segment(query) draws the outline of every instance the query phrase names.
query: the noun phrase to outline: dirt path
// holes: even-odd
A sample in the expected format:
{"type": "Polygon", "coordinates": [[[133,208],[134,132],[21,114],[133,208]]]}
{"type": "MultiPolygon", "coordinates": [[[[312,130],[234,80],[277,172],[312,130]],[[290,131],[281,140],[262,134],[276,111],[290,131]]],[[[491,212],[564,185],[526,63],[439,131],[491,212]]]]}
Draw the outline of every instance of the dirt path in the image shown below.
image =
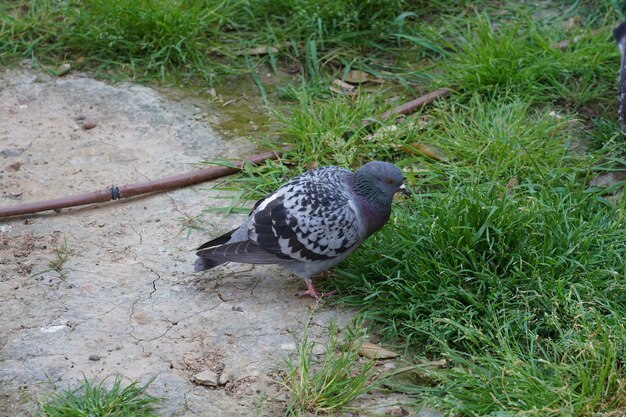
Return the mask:
{"type": "MultiPolygon", "coordinates": [[[[194,248],[205,239],[240,223],[242,216],[204,216],[206,233],[193,232],[189,238],[183,228],[184,221],[199,215],[206,206],[225,205],[224,200],[211,199],[207,184],[162,194],[85,208],[0,220],[0,416],[30,415],[41,395],[53,389],[49,381],[62,388],[73,386],[84,377],[92,380],[118,374],[145,382],[155,377],[150,393],[167,398],[162,414],[169,416],[231,416],[280,415],[287,395],[275,381],[279,379],[284,357],[294,351],[291,330],[298,327],[315,302],[293,296],[304,284],[273,267],[227,266],[202,274],[193,273],[194,248]],[[207,369],[229,380],[219,387],[203,387],[192,382],[193,375],[207,369]],[[67,255],[60,272],[48,271],[50,262],[67,255]]],[[[205,109],[184,101],[173,102],[151,89],[131,84],[111,85],[74,74],[59,79],[17,69],[0,74],[0,206],[64,196],[186,172],[198,161],[229,157],[238,158],[253,153],[246,140],[222,140],[210,127],[210,104],[205,109]],[[79,125],[86,120],[97,123],[87,131],[79,125]]],[[[314,314],[310,328],[314,335],[322,335],[331,316],[341,324],[348,320],[348,314],[321,309],[314,314]]]]}

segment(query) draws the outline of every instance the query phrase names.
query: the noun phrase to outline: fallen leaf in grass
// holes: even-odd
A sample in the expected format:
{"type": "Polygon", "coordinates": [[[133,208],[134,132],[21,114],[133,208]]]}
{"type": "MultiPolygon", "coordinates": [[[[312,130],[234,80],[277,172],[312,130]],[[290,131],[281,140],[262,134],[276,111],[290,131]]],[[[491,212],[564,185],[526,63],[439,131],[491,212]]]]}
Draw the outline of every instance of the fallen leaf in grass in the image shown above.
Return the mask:
{"type": "Polygon", "coordinates": [[[415,142],[404,146],[403,147],[406,151],[415,155],[423,154],[433,159],[444,162],[450,162],[447,156],[442,149],[434,145],[427,144],[423,143],[419,143],[415,142]]]}
{"type": "Polygon", "coordinates": [[[575,16],[568,19],[564,22],[564,27],[565,31],[569,31],[575,28],[580,25],[580,20],[581,22],[580,16],[575,16]]]}
{"type": "Polygon", "coordinates": [[[258,56],[270,54],[268,53],[275,53],[279,52],[279,48],[272,46],[258,46],[260,47],[251,48],[238,53],[238,55],[258,56]]]}
{"type": "Polygon", "coordinates": [[[592,187],[596,187],[605,188],[614,186],[615,184],[623,182],[626,177],[626,173],[620,172],[607,172],[607,173],[599,175],[596,177],[591,179],[589,183],[592,187]]]}
{"type": "Polygon", "coordinates": [[[347,90],[353,91],[355,87],[339,79],[336,79],[332,81],[332,84],[337,87],[342,89],[347,90]]]}
{"type": "Polygon", "coordinates": [[[363,342],[358,352],[360,355],[370,359],[388,359],[397,357],[399,354],[395,352],[385,349],[378,345],[371,343],[367,342],[363,342]]]}
{"type": "Polygon", "coordinates": [[[444,368],[448,366],[448,361],[445,359],[441,359],[439,360],[422,362],[421,365],[426,366],[433,367],[444,368]]]}
{"type": "Polygon", "coordinates": [[[328,88],[333,92],[334,92],[338,94],[347,95],[355,95],[357,91],[354,91],[354,86],[351,85],[341,80],[337,79],[336,79],[332,81],[332,85],[328,88]]]}
{"type": "Polygon", "coordinates": [[[507,182],[506,187],[508,191],[510,191],[514,188],[518,187],[520,183],[518,178],[517,177],[513,177],[507,182]]]}
{"type": "Polygon", "coordinates": [[[369,81],[374,82],[382,83],[383,80],[370,74],[363,71],[357,70],[350,70],[346,75],[344,79],[347,83],[358,84],[364,83],[369,81]]]}
{"type": "Polygon", "coordinates": [[[434,377],[426,372],[423,368],[445,368],[449,365],[446,359],[440,359],[442,360],[430,361],[426,361],[416,365],[411,365],[393,369],[390,370],[384,374],[385,377],[390,378],[396,383],[404,384],[428,386],[435,385],[436,381],[434,377]]]}

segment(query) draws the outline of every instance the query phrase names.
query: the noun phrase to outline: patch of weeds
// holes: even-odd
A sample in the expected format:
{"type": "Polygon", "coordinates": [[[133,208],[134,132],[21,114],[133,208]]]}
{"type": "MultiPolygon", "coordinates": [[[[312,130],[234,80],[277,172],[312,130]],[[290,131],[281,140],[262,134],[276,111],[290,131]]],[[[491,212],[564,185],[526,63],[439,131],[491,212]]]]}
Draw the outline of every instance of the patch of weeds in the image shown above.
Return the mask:
{"type": "Polygon", "coordinates": [[[295,339],[297,357],[296,362],[286,358],[286,376],[284,382],[285,387],[291,392],[291,400],[286,411],[285,416],[298,416],[305,412],[326,413],[339,411],[355,399],[372,389],[375,370],[373,361],[361,358],[358,353],[359,348],[365,337],[364,332],[359,330],[358,323],[353,327],[348,327],[342,332],[344,336],[343,340],[339,340],[339,330],[335,323],[331,321],[328,331],[328,339],[324,345],[323,353],[318,356],[313,353],[315,342],[310,340],[306,324],[299,338],[295,339]]]}
{"type": "Polygon", "coordinates": [[[422,120],[416,139],[420,142],[438,146],[452,163],[447,164],[421,157],[418,165],[422,175],[420,183],[433,185],[443,181],[444,187],[450,178],[472,178],[479,182],[492,181],[505,183],[514,177],[522,183],[534,184],[559,179],[567,171],[589,162],[589,158],[573,154],[570,150],[573,132],[580,124],[574,115],[566,112],[558,114],[549,107],[539,107],[513,96],[486,97],[475,94],[464,103],[454,99],[436,103],[422,120]]]}
{"type": "Polygon", "coordinates": [[[176,73],[185,78],[195,76],[211,82],[218,73],[233,73],[232,69],[211,58],[209,54],[218,51],[222,54],[229,54],[220,40],[222,30],[238,7],[238,3],[234,1],[213,2],[205,0],[179,1],[150,0],[140,1],[99,0],[59,2],[52,0],[45,0],[4,7],[5,11],[1,16],[0,34],[7,40],[0,48],[0,59],[7,60],[16,57],[29,57],[35,63],[41,59],[45,62],[70,60],[77,67],[89,65],[103,71],[111,68],[127,73],[133,77],[150,79],[156,76],[163,80],[168,74],[176,73]]]}
{"type": "Polygon", "coordinates": [[[478,18],[463,19],[458,21],[458,36],[441,47],[452,51],[448,59],[440,62],[436,84],[456,88],[462,92],[487,94],[504,93],[521,97],[532,102],[546,102],[560,100],[568,105],[578,107],[598,99],[606,100],[615,98],[613,70],[619,67],[620,59],[619,52],[613,43],[607,41],[610,37],[610,28],[605,26],[595,31],[580,27],[567,33],[560,24],[551,24],[528,17],[509,22],[496,24],[484,15],[478,18]],[[557,46],[562,41],[571,41],[568,46],[557,46]]]}
{"type": "Polygon", "coordinates": [[[201,215],[196,216],[192,217],[184,215],[186,216],[179,217],[179,221],[181,224],[181,228],[177,235],[184,233],[187,240],[193,232],[197,230],[201,231],[205,229],[202,222],[200,219],[201,215]]]}
{"type": "Polygon", "coordinates": [[[82,382],[77,388],[65,390],[54,394],[48,399],[41,403],[37,415],[39,417],[80,417],[84,416],[103,417],[157,417],[157,406],[163,399],[145,394],[152,380],[142,386],[136,381],[122,388],[122,379],[118,374],[109,389],[104,386],[106,379],[96,383],[88,381],[85,376],[82,382]]]}
{"type": "Polygon", "coordinates": [[[380,325],[382,334],[390,338],[403,337],[411,351],[445,357],[452,361],[454,368],[433,374],[439,383],[434,387],[413,386],[408,391],[421,394],[427,403],[469,415],[486,415],[495,412],[513,415],[518,410],[537,410],[540,415],[588,415],[593,410],[623,408],[621,393],[626,376],[622,367],[625,328],[621,318],[626,315],[626,295],[622,281],[626,268],[624,200],[617,207],[608,205],[596,196],[574,186],[561,189],[538,186],[509,190],[503,185],[475,184],[453,181],[445,191],[426,193],[395,210],[394,222],[371,238],[342,265],[333,283],[344,295],[341,301],[360,310],[361,316],[380,325]]]}
{"type": "Polygon", "coordinates": [[[35,274],[31,276],[31,278],[45,273],[53,271],[59,274],[60,278],[65,278],[64,265],[68,260],[71,253],[67,245],[67,241],[65,238],[62,246],[54,248],[53,251],[56,257],[48,262],[48,268],[35,274]]]}

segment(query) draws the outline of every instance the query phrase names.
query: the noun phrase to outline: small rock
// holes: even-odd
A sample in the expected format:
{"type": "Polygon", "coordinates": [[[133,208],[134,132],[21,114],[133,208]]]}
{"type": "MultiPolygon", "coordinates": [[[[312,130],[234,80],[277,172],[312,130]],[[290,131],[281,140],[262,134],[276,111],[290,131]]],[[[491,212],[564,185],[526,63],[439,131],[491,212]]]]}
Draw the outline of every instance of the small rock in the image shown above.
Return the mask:
{"type": "Polygon", "coordinates": [[[393,362],[386,362],[381,367],[383,371],[389,371],[397,368],[397,365],[393,362]]]}
{"type": "Polygon", "coordinates": [[[397,406],[393,406],[388,409],[387,414],[389,416],[396,417],[400,417],[404,415],[404,411],[402,408],[402,407],[395,405],[397,406]]]}
{"type": "Polygon", "coordinates": [[[218,382],[219,385],[223,385],[234,380],[232,371],[225,369],[221,374],[219,377],[218,382]]]}
{"type": "Polygon", "coordinates": [[[274,399],[275,401],[282,402],[287,402],[289,399],[288,395],[286,393],[282,392],[281,391],[274,399]]]}
{"type": "Polygon", "coordinates": [[[101,356],[94,354],[90,355],[89,355],[88,359],[91,361],[97,361],[101,360],[101,356]]]}
{"type": "Polygon", "coordinates": [[[10,157],[15,157],[19,156],[23,153],[25,149],[23,148],[5,148],[4,150],[0,151],[0,155],[1,155],[7,158],[10,157]]]}
{"type": "Polygon", "coordinates": [[[238,306],[233,306],[231,311],[242,312],[244,311],[242,307],[238,306]]]}
{"type": "Polygon", "coordinates": [[[84,130],[88,130],[93,128],[96,127],[97,123],[95,120],[91,119],[86,119],[81,125],[81,126],[84,130]]]}
{"type": "Polygon", "coordinates": [[[192,379],[193,382],[200,385],[213,386],[217,386],[219,383],[219,378],[218,374],[214,372],[209,370],[205,370],[193,376],[192,379]]]}

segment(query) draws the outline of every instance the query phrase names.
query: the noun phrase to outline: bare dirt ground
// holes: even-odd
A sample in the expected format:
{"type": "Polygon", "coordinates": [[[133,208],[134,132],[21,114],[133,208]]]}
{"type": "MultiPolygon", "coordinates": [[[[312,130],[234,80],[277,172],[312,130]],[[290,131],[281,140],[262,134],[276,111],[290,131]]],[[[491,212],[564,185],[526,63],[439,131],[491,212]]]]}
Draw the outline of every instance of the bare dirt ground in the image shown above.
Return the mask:
{"type": "MultiPolygon", "coordinates": [[[[119,374],[128,380],[146,382],[154,378],[149,393],[167,398],[161,409],[164,416],[217,416],[282,415],[288,396],[279,383],[286,356],[294,353],[292,334],[314,308],[309,328],[315,337],[322,337],[331,317],[341,325],[348,321],[351,314],[324,308],[315,310],[315,301],[293,296],[305,284],[272,266],[229,265],[203,273],[193,273],[194,246],[242,222],[242,215],[205,215],[206,233],[193,232],[189,237],[183,229],[184,220],[197,216],[208,206],[224,206],[226,201],[213,199],[206,184],[130,200],[0,220],[0,416],[32,416],[38,400],[54,389],[72,387],[84,378],[97,380],[119,374]],[[207,369],[221,375],[223,386],[209,387],[193,383],[192,376],[207,369]],[[50,262],[67,256],[59,272],[50,269],[50,262]]],[[[195,162],[221,158],[240,158],[256,152],[245,139],[220,139],[210,126],[215,117],[210,106],[183,100],[173,101],[151,89],[127,83],[111,85],[74,73],[58,79],[25,70],[10,70],[0,74],[0,206],[61,197],[191,171],[195,162]],[[87,130],[79,126],[86,119],[97,125],[87,130]]]]}

